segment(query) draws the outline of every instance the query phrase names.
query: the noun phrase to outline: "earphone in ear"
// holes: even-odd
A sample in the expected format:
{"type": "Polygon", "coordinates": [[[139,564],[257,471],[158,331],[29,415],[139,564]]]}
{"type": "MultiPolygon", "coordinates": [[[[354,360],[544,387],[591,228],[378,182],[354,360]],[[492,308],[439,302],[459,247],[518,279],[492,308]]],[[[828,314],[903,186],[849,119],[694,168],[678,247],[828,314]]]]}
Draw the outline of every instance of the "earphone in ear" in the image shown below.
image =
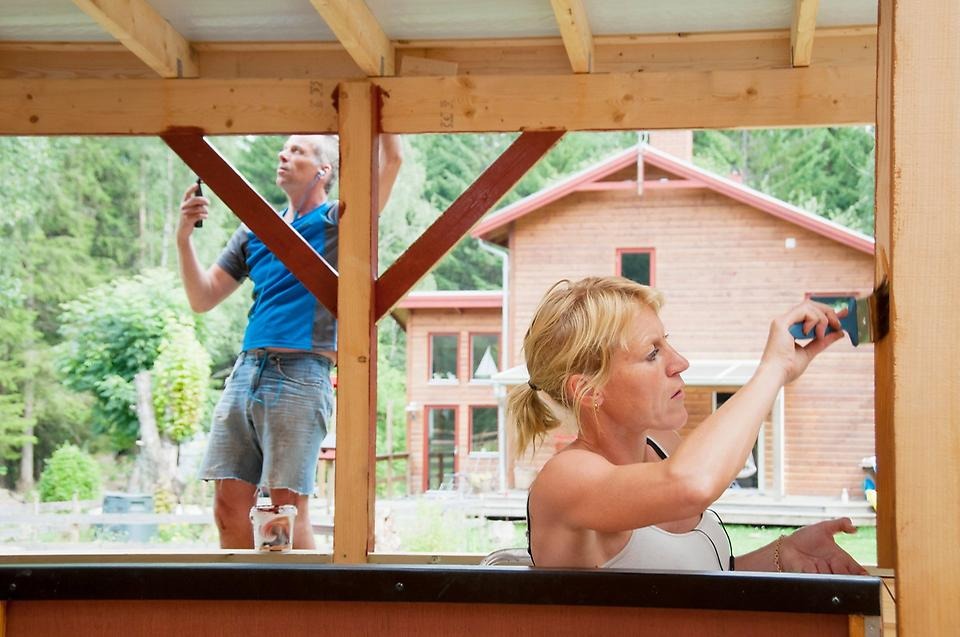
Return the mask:
{"type": "Polygon", "coordinates": [[[319,169],[317,173],[317,177],[321,178],[325,176],[326,172],[325,170],[321,169],[319,169]]]}

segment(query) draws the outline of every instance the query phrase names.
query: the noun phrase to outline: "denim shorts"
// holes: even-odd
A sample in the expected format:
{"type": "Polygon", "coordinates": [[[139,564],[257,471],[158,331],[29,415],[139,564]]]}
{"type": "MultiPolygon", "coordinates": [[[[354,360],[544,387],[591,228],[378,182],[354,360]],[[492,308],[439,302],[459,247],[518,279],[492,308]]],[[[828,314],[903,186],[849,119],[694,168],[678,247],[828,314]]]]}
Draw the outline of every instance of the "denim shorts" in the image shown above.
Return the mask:
{"type": "Polygon", "coordinates": [[[317,355],[254,350],[240,353],[214,413],[208,445],[200,471],[200,478],[205,480],[238,479],[263,487],[288,489],[303,495],[313,495],[321,441],[325,437],[333,406],[333,392],[330,380],[330,359],[317,355]]]}

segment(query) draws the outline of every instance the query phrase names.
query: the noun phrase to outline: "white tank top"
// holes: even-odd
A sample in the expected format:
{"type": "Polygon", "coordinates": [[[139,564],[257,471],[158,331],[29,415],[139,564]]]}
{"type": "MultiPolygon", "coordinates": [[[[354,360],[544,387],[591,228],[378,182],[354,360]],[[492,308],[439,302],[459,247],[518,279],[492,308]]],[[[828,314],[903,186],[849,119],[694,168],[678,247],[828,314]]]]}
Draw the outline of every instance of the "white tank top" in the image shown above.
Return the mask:
{"type": "MultiPolygon", "coordinates": [[[[655,526],[643,527],[633,530],[625,546],[612,558],[599,567],[610,568],[648,570],[695,570],[699,571],[734,570],[734,562],[730,540],[718,515],[712,509],[707,509],[693,530],[683,533],[672,533],[655,526]]],[[[648,438],[646,442],[662,460],[667,458],[666,452],[653,440],[648,438]]],[[[530,532],[529,496],[527,501],[528,541],[527,550],[532,559],[530,532]]]]}
{"type": "Polygon", "coordinates": [[[600,567],[605,568],[652,570],[694,570],[701,571],[732,570],[731,549],[730,541],[717,514],[709,508],[702,516],[696,527],[687,533],[672,533],[655,526],[642,527],[634,530],[624,548],[600,567]]]}
{"type": "MultiPolygon", "coordinates": [[[[723,570],[733,570],[732,548],[729,538],[719,517],[713,510],[707,509],[696,526],[687,533],[671,533],[653,525],[635,529],[623,549],[600,567],[611,568],[653,570],[696,570],[700,571],[723,570]]],[[[667,453],[653,440],[648,438],[647,443],[661,459],[666,459],[667,453]]]]}

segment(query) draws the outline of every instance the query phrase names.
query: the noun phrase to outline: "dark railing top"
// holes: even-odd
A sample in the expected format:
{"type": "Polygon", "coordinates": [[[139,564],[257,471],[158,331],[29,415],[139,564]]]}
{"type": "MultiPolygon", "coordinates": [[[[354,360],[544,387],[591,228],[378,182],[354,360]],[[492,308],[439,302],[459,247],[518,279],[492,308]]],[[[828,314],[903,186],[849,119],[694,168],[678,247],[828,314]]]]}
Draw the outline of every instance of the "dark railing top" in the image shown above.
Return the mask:
{"type": "Polygon", "coordinates": [[[784,612],[827,614],[880,615],[881,580],[871,577],[732,572],[728,573],[675,573],[608,570],[577,570],[492,566],[279,564],[271,558],[271,563],[198,564],[194,563],[52,564],[9,564],[0,566],[0,590],[5,600],[80,600],[103,599],[126,600],[295,600],[576,605],[784,612]]]}

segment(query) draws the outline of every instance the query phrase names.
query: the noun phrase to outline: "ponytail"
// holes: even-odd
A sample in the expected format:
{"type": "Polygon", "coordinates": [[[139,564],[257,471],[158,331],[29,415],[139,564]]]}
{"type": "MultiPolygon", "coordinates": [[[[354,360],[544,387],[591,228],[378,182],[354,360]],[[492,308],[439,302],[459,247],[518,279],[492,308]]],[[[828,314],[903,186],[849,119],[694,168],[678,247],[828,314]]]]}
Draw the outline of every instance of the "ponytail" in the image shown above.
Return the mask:
{"type": "Polygon", "coordinates": [[[507,409],[508,418],[516,423],[518,439],[518,456],[523,454],[527,447],[532,445],[534,449],[540,444],[549,431],[558,427],[561,423],[550,407],[539,394],[538,390],[526,383],[516,387],[509,393],[507,409]]]}

